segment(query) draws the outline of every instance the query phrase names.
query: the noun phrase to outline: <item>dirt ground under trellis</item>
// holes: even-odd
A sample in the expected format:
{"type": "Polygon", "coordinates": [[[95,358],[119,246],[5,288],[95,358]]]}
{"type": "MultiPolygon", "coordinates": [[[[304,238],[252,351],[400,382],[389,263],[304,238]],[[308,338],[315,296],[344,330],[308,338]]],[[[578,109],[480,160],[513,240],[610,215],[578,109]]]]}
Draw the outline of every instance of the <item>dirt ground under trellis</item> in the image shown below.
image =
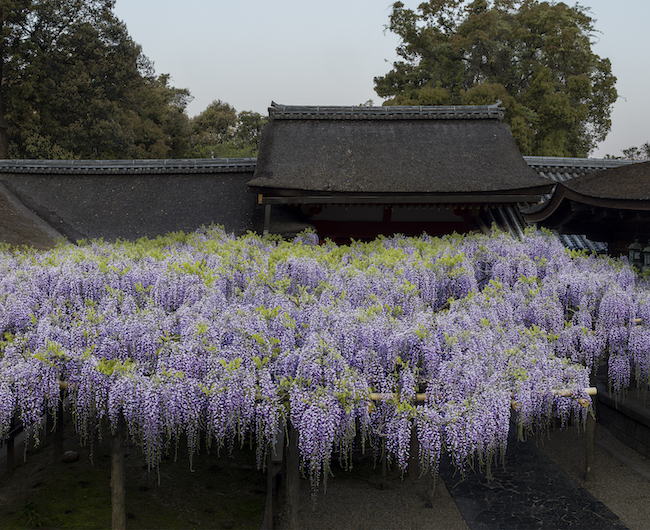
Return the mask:
{"type": "MultiPolygon", "coordinates": [[[[147,471],[138,447],[127,450],[127,528],[262,528],[266,495],[266,476],[255,468],[255,452],[247,448],[208,454],[204,450],[197,458],[192,472],[184,448],[179,448],[177,462],[172,456],[161,463],[159,484],[157,473],[147,471]]],[[[89,447],[81,448],[69,425],[61,448],[49,437],[36,449],[29,449],[25,463],[22,458],[22,447],[16,447],[16,468],[10,476],[6,471],[6,462],[0,453],[0,528],[26,528],[38,526],[48,528],[105,528],[110,526],[109,463],[107,442],[94,444],[92,464],[89,447]],[[74,463],[62,463],[61,449],[79,451],[80,459],[74,463]]],[[[468,524],[440,477],[434,491],[431,476],[416,478],[402,477],[397,470],[389,470],[383,489],[381,471],[370,456],[359,459],[349,473],[334,466],[334,476],[329,478],[326,492],[320,492],[314,504],[309,483],[302,479],[299,513],[300,529],[439,529],[452,530],[478,526],[474,523],[468,524]]],[[[647,529],[650,525],[650,472],[650,462],[619,442],[604,427],[597,425],[596,481],[584,482],[585,437],[575,429],[554,432],[537,445],[559,468],[613,512],[630,529],[647,529]]]]}

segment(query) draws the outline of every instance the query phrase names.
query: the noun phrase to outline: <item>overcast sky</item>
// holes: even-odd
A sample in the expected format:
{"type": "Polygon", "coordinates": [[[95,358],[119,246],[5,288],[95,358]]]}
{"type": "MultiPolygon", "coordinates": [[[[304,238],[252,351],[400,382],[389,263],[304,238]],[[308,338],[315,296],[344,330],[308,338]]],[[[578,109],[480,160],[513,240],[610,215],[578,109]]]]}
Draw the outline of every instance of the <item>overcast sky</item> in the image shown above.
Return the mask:
{"type": "MultiPolygon", "coordinates": [[[[271,101],[292,105],[357,105],[371,99],[379,106],[382,102],[373,89],[373,77],[387,73],[396,57],[397,36],[384,31],[390,12],[391,0],[332,0],[328,2],[305,0],[183,0],[117,0],[115,13],[126,24],[130,35],[152,61],[158,74],[170,73],[173,86],[190,89],[194,99],[187,109],[190,116],[198,114],[216,99],[228,102],[239,111],[250,110],[266,114],[271,101]]],[[[619,156],[622,149],[650,141],[650,106],[647,95],[650,84],[650,66],[648,57],[650,48],[650,0],[583,0],[579,4],[590,7],[599,36],[592,50],[601,57],[611,60],[619,94],[612,116],[613,125],[609,136],[591,156],[603,157],[607,154],[619,156]]],[[[416,8],[420,0],[402,0],[407,7],[416,8]]]]}

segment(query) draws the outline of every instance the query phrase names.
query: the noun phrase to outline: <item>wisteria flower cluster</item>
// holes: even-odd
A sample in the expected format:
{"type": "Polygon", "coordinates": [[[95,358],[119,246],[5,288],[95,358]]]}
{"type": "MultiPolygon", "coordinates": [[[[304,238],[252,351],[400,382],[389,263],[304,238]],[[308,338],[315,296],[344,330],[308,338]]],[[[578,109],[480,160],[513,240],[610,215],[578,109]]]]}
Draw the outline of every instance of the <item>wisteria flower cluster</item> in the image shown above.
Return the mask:
{"type": "Polygon", "coordinates": [[[37,433],[43,414],[57,412],[63,380],[81,440],[91,440],[105,423],[115,431],[122,421],[130,439],[141,447],[149,467],[156,467],[162,456],[186,439],[191,459],[203,442],[221,447],[249,441],[255,446],[260,466],[283,425],[297,430],[303,470],[315,489],[328,474],[333,453],[347,457],[359,441],[384,448],[402,470],[408,466],[412,435],[418,437],[420,463],[435,472],[444,450],[461,470],[469,463],[488,464],[504,454],[513,409],[523,432],[543,431],[554,418],[582,421],[588,412],[578,401],[585,398],[591,375],[607,361],[611,388],[621,392],[633,381],[650,384],[650,340],[647,325],[634,326],[637,316],[650,323],[650,289],[625,262],[566,252],[552,236],[528,233],[522,242],[506,236],[391,237],[341,247],[306,233],[290,242],[250,235],[237,239],[216,227],[189,234],[175,234],[154,240],[62,246],[48,252],[1,252],[0,262],[0,440],[5,438],[14,418],[37,433]]]}

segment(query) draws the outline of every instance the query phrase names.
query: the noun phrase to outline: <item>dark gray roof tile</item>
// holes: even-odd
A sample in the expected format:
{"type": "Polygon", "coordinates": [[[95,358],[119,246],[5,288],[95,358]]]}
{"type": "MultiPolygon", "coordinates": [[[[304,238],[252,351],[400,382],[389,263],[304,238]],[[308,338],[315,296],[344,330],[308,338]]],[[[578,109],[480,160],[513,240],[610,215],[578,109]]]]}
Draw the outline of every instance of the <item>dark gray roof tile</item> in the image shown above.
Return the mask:
{"type": "Polygon", "coordinates": [[[352,106],[289,106],[272,103],[268,110],[270,118],[274,120],[282,119],[297,120],[311,119],[330,120],[428,120],[473,119],[492,119],[503,120],[505,109],[499,106],[500,102],[494,105],[484,106],[388,106],[374,107],[352,106]]]}
{"type": "Polygon", "coordinates": [[[249,172],[255,170],[256,158],[240,158],[220,159],[204,158],[205,159],[125,160],[21,160],[17,159],[7,160],[0,160],[0,173],[68,174],[122,174],[135,175],[158,174],[175,174],[249,172]]]}

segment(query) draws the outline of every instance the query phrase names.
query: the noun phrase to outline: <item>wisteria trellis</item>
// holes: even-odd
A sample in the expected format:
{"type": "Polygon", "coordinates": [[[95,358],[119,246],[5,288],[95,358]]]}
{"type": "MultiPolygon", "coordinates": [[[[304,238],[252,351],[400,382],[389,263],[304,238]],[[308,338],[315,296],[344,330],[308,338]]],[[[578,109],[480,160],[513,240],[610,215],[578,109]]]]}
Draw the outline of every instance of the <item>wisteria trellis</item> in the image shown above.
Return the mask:
{"type": "Polygon", "coordinates": [[[37,433],[44,412],[57,413],[60,381],[67,381],[71,407],[82,441],[96,436],[103,421],[114,429],[123,420],[131,440],[141,446],[150,467],[184,437],[192,457],[204,440],[218,446],[251,439],[261,462],[281,423],[291,424],[298,432],[302,467],[315,489],[328,471],[333,451],[348,455],[357,439],[374,445],[384,442],[389,455],[403,470],[407,465],[411,434],[418,435],[421,463],[435,472],[443,450],[461,470],[469,461],[490,462],[505,451],[513,400],[517,405],[517,420],[524,431],[545,430],[552,418],[583,420],[588,411],[578,404],[595,366],[608,358],[610,384],[617,392],[628,387],[632,376],[647,386],[650,381],[650,336],[646,325],[633,326],[635,316],[650,322],[650,289],[625,262],[566,252],[553,237],[528,233],[521,243],[506,236],[391,237],[340,247],[327,242],[318,246],[316,235],[307,233],[290,242],[250,235],[238,239],[215,227],[189,235],[177,234],[149,241],[62,246],[47,253],[2,251],[0,259],[0,440],[6,437],[13,415],[37,433]],[[370,392],[393,393],[392,399],[373,403],[370,392]],[[414,405],[415,392],[427,392],[424,404],[414,405]],[[570,390],[571,397],[553,395],[553,390],[570,390]]]}

